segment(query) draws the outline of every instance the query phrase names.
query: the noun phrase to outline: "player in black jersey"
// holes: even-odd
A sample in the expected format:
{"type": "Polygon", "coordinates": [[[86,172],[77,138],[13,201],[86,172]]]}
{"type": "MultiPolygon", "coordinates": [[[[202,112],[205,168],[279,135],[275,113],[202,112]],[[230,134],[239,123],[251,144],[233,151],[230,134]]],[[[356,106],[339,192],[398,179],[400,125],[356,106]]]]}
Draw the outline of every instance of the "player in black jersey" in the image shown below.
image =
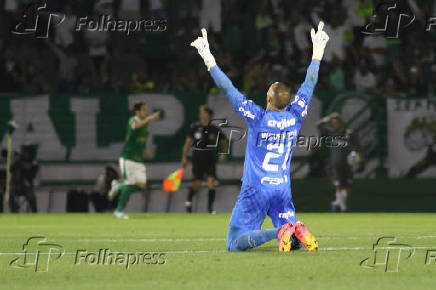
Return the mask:
{"type": "MultiPolygon", "coordinates": [[[[216,126],[211,123],[213,114],[213,112],[206,104],[199,107],[199,122],[191,124],[190,132],[186,139],[183,149],[182,162],[183,166],[186,166],[188,150],[192,147],[192,184],[185,204],[187,213],[192,213],[192,199],[201,187],[201,183],[205,176],[207,177],[209,191],[208,200],[208,213],[215,213],[213,206],[215,198],[215,186],[217,153],[218,145],[222,147],[222,152],[227,152],[228,146],[224,133],[216,126]]],[[[226,154],[219,154],[219,161],[222,162],[226,160],[226,154]]]]}
{"type": "Polygon", "coordinates": [[[336,199],[331,204],[331,208],[333,212],[336,212],[338,206],[342,212],[347,211],[347,198],[351,191],[353,180],[353,170],[359,171],[363,163],[363,157],[360,151],[360,147],[357,134],[353,130],[346,127],[341,115],[335,112],[321,119],[317,124],[318,128],[323,136],[331,136],[334,138],[339,138],[346,141],[346,146],[330,146],[330,162],[328,170],[328,174],[331,178],[336,189],[336,199]]]}

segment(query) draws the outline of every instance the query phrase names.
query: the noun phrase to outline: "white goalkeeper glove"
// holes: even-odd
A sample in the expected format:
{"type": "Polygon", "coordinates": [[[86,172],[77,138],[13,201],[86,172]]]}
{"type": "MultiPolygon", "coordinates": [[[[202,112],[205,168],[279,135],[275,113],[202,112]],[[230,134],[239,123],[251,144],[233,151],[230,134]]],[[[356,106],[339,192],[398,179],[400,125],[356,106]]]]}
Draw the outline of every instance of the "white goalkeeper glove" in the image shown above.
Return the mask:
{"type": "Polygon", "coordinates": [[[198,52],[203,59],[208,70],[210,71],[210,69],[214,67],[216,64],[215,60],[209,49],[209,45],[207,37],[207,32],[205,28],[201,29],[202,35],[202,37],[198,37],[195,41],[193,41],[190,45],[196,48],[198,52]]]}
{"type": "Polygon", "coordinates": [[[324,22],[320,21],[318,26],[318,30],[315,34],[315,31],[312,27],[311,32],[311,37],[313,45],[313,51],[312,60],[321,61],[323,57],[324,51],[327,43],[329,39],[329,37],[325,31],[323,31],[324,26],[324,22]]]}

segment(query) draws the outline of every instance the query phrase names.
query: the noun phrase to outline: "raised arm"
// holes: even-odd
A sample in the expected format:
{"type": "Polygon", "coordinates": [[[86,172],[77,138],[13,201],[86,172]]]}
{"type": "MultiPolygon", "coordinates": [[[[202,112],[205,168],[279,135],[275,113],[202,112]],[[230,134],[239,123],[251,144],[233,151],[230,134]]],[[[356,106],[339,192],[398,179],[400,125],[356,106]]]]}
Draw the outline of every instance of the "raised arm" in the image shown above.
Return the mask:
{"type": "Polygon", "coordinates": [[[325,47],[329,39],[328,35],[323,31],[324,23],[321,21],[318,26],[318,30],[316,34],[314,29],[311,30],[311,35],[313,46],[313,50],[312,61],[307,70],[305,80],[297,92],[294,101],[285,109],[289,111],[293,111],[300,120],[304,120],[307,114],[307,109],[311,99],[316,84],[318,79],[319,66],[323,56],[325,47]]]}
{"type": "Polygon", "coordinates": [[[221,70],[216,64],[215,60],[209,49],[209,44],[207,38],[207,31],[203,28],[201,31],[203,35],[190,44],[196,48],[199,54],[204,60],[205,64],[218,88],[223,92],[233,105],[235,111],[240,115],[246,119],[247,123],[251,123],[258,120],[258,116],[263,113],[263,109],[251,101],[246,99],[246,97],[235,88],[230,80],[221,70]]]}
{"type": "Polygon", "coordinates": [[[231,81],[221,70],[216,64],[210,71],[210,75],[211,75],[217,87],[223,92],[233,105],[234,107],[247,99],[234,87],[234,86],[231,81]]]}
{"type": "Polygon", "coordinates": [[[215,82],[216,86],[224,93],[234,106],[244,98],[245,98],[233,85],[229,78],[226,76],[216,64],[216,62],[213,56],[210,51],[207,35],[207,31],[204,28],[201,30],[202,36],[197,38],[191,45],[196,48],[199,54],[203,59],[207,68],[215,82]]]}
{"type": "Polygon", "coordinates": [[[307,70],[305,79],[304,81],[297,92],[297,95],[302,96],[307,96],[309,102],[312,95],[318,80],[318,75],[320,63],[319,61],[312,61],[309,66],[307,70]]]}
{"type": "Polygon", "coordinates": [[[151,122],[159,119],[161,115],[161,112],[159,111],[152,114],[153,115],[148,116],[144,119],[137,121],[133,122],[133,124],[131,124],[133,130],[134,128],[134,130],[138,129],[151,122]]]}

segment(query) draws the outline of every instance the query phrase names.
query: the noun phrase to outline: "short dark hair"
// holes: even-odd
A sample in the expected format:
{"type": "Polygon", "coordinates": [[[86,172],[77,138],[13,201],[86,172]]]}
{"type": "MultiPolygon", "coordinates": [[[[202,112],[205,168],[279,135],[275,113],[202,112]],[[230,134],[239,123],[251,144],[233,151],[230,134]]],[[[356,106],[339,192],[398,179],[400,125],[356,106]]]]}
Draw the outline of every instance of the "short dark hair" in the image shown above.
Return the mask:
{"type": "Polygon", "coordinates": [[[133,107],[133,113],[134,113],[141,110],[141,108],[146,104],[143,102],[137,102],[139,103],[135,103],[133,107]]]}
{"type": "Polygon", "coordinates": [[[273,106],[280,110],[283,110],[289,104],[291,96],[289,87],[283,83],[279,82],[276,82],[271,86],[272,90],[272,102],[273,106]]]}
{"type": "Polygon", "coordinates": [[[201,105],[200,108],[201,109],[205,110],[210,117],[212,117],[214,113],[213,111],[209,106],[205,105],[201,105]]]}

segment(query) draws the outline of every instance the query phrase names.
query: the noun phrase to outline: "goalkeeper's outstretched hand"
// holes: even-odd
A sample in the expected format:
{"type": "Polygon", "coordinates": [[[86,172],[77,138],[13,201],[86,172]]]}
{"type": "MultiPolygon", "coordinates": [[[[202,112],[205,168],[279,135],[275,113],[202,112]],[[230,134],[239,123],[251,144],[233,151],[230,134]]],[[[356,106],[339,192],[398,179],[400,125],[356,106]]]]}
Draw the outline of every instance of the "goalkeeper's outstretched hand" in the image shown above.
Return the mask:
{"type": "Polygon", "coordinates": [[[216,64],[215,60],[209,49],[209,45],[207,37],[207,32],[204,28],[200,31],[202,32],[202,36],[197,38],[197,39],[190,44],[191,46],[195,47],[200,55],[203,59],[208,69],[209,70],[215,66],[216,64]]]}
{"type": "Polygon", "coordinates": [[[313,45],[313,51],[312,60],[317,61],[321,61],[323,57],[324,51],[327,43],[329,39],[329,37],[325,31],[323,31],[324,26],[324,22],[320,20],[318,27],[318,31],[316,32],[312,27],[311,32],[311,37],[313,45]]]}

